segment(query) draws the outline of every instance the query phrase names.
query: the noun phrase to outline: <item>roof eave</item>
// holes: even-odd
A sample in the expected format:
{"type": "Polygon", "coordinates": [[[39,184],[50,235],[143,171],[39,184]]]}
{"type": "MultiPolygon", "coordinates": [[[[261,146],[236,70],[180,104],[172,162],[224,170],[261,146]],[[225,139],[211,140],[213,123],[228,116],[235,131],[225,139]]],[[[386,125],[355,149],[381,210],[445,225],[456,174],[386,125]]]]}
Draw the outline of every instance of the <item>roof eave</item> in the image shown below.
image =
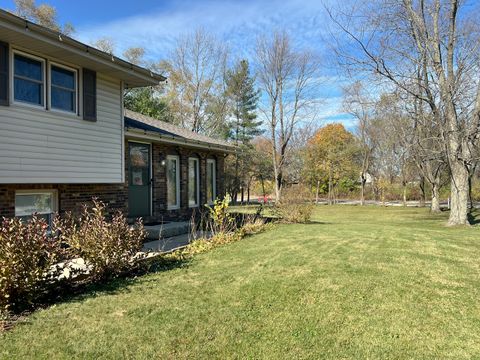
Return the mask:
{"type": "Polygon", "coordinates": [[[227,146],[198,141],[199,140],[194,140],[172,136],[160,134],[155,132],[126,127],[125,128],[125,136],[139,137],[145,140],[148,140],[160,142],[186,146],[214,151],[222,152],[224,153],[233,154],[237,152],[237,148],[234,146],[227,146]]]}

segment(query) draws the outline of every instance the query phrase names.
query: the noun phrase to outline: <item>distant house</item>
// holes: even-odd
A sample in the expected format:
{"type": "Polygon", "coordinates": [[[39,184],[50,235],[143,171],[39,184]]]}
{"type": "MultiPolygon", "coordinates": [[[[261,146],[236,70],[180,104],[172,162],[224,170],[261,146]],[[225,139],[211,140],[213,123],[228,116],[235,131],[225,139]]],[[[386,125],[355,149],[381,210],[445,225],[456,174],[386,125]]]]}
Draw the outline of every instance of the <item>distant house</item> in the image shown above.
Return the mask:
{"type": "Polygon", "coordinates": [[[192,210],[223,195],[224,157],[235,149],[229,144],[123,109],[124,89],[155,85],[166,79],[162,76],[103,52],[65,36],[0,10],[0,216],[16,216],[27,217],[36,212],[48,218],[55,212],[77,211],[94,196],[106,202],[112,211],[120,210],[130,217],[143,217],[148,221],[188,216],[192,210]]]}

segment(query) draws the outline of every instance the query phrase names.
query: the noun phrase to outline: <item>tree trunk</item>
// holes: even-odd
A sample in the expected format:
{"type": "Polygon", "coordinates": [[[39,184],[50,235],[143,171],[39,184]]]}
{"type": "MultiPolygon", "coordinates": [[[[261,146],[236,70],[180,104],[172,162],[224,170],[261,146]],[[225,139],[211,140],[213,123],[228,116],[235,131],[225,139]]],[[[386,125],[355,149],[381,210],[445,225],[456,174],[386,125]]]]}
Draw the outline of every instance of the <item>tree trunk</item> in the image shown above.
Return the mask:
{"type": "Polygon", "coordinates": [[[244,188],[242,184],[241,189],[241,203],[243,206],[244,202],[244,188]]]}
{"type": "Polygon", "coordinates": [[[474,206],[472,192],[472,182],[474,174],[474,172],[472,172],[469,174],[468,181],[468,210],[470,211],[474,209],[474,206]]]}
{"type": "Polygon", "coordinates": [[[407,184],[404,180],[402,183],[403,189],[403,206],[406,207],[407,205],[407,184]]]}
{"type": "Polygon", "coordinates": [[[421,191],[420,198],[419,206],[421,207],[425,207],[426,198],[425,179],[422,175],[419,185],[421,191]]]}
{"type": "Polygon", "coordinates": [[[319,198],[319,194],[320,180],[317,180],[316,193],[316,204],[318,204],[319,198]]]}
{"type": "Polygon", "coordinates": [[[282,176],[281,172],[278,171],[276,176],[275,179],[275,191],[276,201],[281,201],[282,182],[282,176]]]}
{"type": "Polygon", "coordinates": [[[364,174],[362,174],[361,177],[361,206],[364,206],[365,204],[365,189],[366,179],[364,174]]]}
{"type": "Polygon", "coordinates": [[[459,160],[450,161],[451,175],[451,207],[448,225],[452,226],[457,225],[469,225],[468,216],[468,184],[469,172],[466,166],[459,160]]]}
{"type": "Polygon", "coordinates": [[[333,196],[332,191],[333,193],[333,181],[332,176],[333,178],[331,166],[329,169],[328,192],[328,204],[331,205],[332,205],[333,196]]]}
{"type": "MultiPolygon", "coordinates": [[[[239,161],[238,154],[236,154],[235,157],[235,177],[233,183],[233,195],[234,193],[233,200],[233,204],[235,205],[237,204],[237,200],[239,189],[239,179],[238,181],[239,175],[239,169],[238,171],[239,165],[239,161]]],[[[237,146],[238,144],[238,129],[237,131],[237,146]]]]}
{"type": "Polygon", "coordinates": [[[265,186],[263,176],[261,176],[260,179],[261,180],[262,192],[263,197],[264,199],[266,195],[265,190],[265,186]]]}
{"type": "Polygon", "coordinates": [[[250,204],[250,181],[247,185],[247,204],[250,204]]]}
{"type": "Polygon", "coordinates": [[[439,188],[439,184],[434,182],[434,183],[430,184],[432,185],[432,194],[431,205],[430,209],[432,211],[430,212],[437,213],[441,211],[440,206],[439,188]]]}

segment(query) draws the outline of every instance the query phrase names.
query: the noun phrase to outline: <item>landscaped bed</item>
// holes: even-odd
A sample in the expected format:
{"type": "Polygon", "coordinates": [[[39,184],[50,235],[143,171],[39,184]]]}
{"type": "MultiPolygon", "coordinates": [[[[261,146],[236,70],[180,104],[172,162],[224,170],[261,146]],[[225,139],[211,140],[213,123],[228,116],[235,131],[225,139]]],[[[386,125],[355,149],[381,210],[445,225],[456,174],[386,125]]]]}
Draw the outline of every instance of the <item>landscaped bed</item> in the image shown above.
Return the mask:
{"type": "Polygon", "coordinates": [[[430,215],[427,209],[335,206],[319,206],[311,224],[277,225],[271,230],[197,255],[182,266],[130,280],[116,280],[108,286],[75,299],[34,313],[12,330],[0,335],[0,358],[6,358],[206,358],[398,358],[464,359],[480,357],[480,227],[451,228],[445,227],[446,215],[430,215]]]}

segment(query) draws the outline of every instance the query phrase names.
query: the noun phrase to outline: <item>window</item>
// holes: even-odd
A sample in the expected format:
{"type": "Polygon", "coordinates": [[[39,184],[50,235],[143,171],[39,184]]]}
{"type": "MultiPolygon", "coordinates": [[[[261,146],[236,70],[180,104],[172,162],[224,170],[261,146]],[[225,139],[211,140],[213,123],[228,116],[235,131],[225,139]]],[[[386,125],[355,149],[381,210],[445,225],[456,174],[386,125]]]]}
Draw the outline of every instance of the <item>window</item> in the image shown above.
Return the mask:
{"type": "Polygon", "coordinates": [[[14,96],[14,101],[16,101],[40,106],[44,106],[44,100],[45,96],[44,91],[44,61],[40,59],[32,57],[28,57],[18,53],[14,53],[14,74],[13,78],[14,96]]]}
{"type": "Polygon", "coordinates": [[[180,184],[179,161],[179,156],[168,155],[167,158],[167,205],[168,209],[178,209],[180,206],[180,184]]]}
{"type": "Polygon", "coordinates": [[[197,207],[199,204],[199,160],[196,158],[189,158],[188,181],[188,195],[189,207],[197,207]]]}
{"type": "Polygon", "coordinates": [[[214,159],[207,159],[207,201],[210,205],[211,204],[215,201],[216,197],[216,163],[214,159]]]}
{"type": "Polygon", "coordinates": [[[36,213],[39,217],[43,217],[50,225],[52,218],[52,214],[57,211],[57,200],[56,193],[53,189],[52,191],[17,191],[15,195],[15,216],[19,217],[26,220],[32,217],[32,215],[36,213]]]}
{"type": "Polygon", "coordinates": [[[75,70],[65,67],[51,64],[50,69],[50,107],[53,109],[75,113],[77,112],[77,73],[75,70]]]}

